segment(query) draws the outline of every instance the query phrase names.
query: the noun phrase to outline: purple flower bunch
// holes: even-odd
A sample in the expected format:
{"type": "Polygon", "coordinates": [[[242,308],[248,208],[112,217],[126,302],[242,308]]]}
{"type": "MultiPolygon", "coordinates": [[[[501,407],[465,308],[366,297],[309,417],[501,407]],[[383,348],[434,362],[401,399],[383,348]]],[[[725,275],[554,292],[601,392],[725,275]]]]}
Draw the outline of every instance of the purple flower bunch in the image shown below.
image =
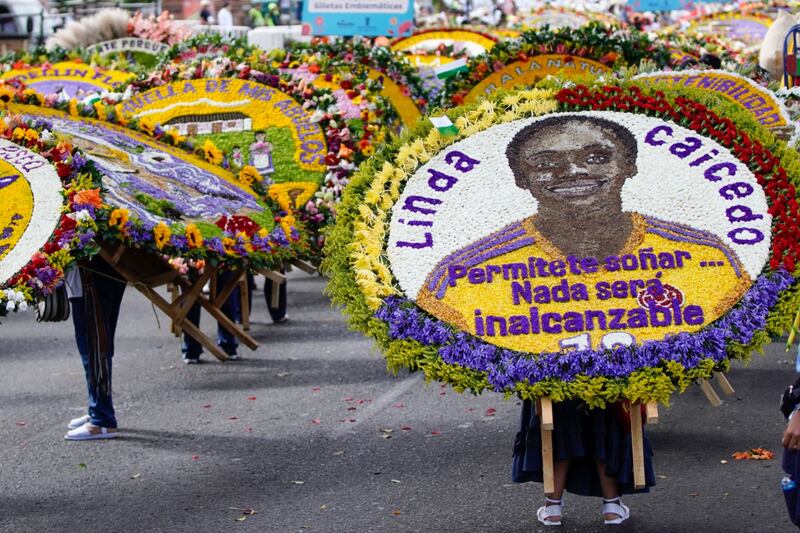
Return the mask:
{"type": "Polygon", "coordinates": [[[375,313],[375,317],[387,324],[390,338],[397,340],[413,340],[427,346],[439,346],[439,354],[444,362],[485,373],[492,387],[497,391],[512,389],[516,383],[527,381],[532,384],[545,380],[573,381],[580,375],[592,377],[623,378],[640,369],[658,367],[670,361],[677,362],[685,369],[696,368],[703,360],[712,359],[716,364],[728,358],[727,347],[732,342],[748,344],[757,332],[765,329],[770,309],[778,302],[781,292],[789,288],[795,279],[783,268],[759,277],[737,305],[724,316],[696,333],[679,333],[658,341],[646,341],[640,344],[602,351],[582,350],[563,353],[545,353],[536,355],[500,348],[464,332],[457,331],[445,323],[425,313],[407,298],[394,296],[387,298],[384,305],[375,313]]]}

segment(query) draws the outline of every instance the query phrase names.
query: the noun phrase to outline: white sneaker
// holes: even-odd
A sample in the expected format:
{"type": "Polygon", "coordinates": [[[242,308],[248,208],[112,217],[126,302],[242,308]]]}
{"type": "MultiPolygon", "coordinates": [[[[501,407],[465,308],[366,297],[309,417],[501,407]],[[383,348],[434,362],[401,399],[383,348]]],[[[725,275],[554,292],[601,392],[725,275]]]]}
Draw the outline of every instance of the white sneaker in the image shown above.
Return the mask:
{"type": "Polygon", "coordinates": [[[86,423],[81,427],[68,431],[64,438],[67,440],[79,441],[105,439],[117,438],[117,432],[116,428],[108,428],[95,426],[90,423],[86,423]]]}
{"type": "Polygon", "coordinates": [[[83,416],[70,420],[67,427],[71,430],[76,429],[82,426],[88,422],[90,422],[90,415],[83,415],[83,416]]]}

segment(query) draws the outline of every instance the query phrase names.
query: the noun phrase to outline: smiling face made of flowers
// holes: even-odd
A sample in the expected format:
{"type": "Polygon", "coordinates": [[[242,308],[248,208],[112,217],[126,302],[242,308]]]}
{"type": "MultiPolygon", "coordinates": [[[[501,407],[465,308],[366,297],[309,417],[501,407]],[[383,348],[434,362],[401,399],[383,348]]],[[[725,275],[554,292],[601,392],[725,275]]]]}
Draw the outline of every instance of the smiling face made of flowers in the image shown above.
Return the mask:
{"type": "Polygon", "coordinates": [[[621,139],[597,121],[556,119],[549,123],[541,122],[522,130],[515,139],[519,146],[509,150],[509,162],[514,173],[517,186],[529,190],[534,198],[538,198],[540,211],[578,210],[584,213],[588,211],[609,214],[616,208],[621,208],[620,194],[624,181],[636,173],[635,159],[635,140],[632,145],[634,149],[633,158],[628,148],[632,144],[621,139]]]}

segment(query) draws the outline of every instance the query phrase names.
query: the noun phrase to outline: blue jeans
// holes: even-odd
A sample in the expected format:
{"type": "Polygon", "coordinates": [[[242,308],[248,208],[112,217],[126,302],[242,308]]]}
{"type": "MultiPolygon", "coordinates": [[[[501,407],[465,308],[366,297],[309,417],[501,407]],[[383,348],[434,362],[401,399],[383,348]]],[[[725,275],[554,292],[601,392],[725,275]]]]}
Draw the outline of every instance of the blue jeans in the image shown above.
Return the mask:
{"type": "MultiPolygon", "coordinates": [[[[241,322],[241,310],[238,288],[234,290],[220,308],[228,318],[235,322],[241,322]]],[[[228,356],[237,354],[238,342],[235,336],[218,323],[217,343],[228,356]]],[[[198,359],[203,352],[203,346],[190,335],[184,332],[182,346],[182,352],[185,359],[198,359]]],[[[199,327],[201,310],[201,304],[194,304],[186,316],[187,320],[199,327]]],[[[223,271],[218,274],[217,283],[221,289],[232,279],[233,273],[229,271],[223,271]]]]}
{"type": "MultiPolygon", "coordinates": [[[[100,427],[117,428],[117,423],[111,393],[111,363],[114,352],[114,337],[122,299],[126,283],[95,273],[94,278],[109,346],[108,356],[109,360],[108,370],[109,374],[109,393],[104,393],[91,384],[89,354],[89,324],[85,315],[84,297],[70,299],[76,342],[83,363],[88,393],[88,413],[92,424],[100,427]]],[[[97,267],[97,261],[93,261],[91,267],[100,270],[104,270],[97,267]]]]}

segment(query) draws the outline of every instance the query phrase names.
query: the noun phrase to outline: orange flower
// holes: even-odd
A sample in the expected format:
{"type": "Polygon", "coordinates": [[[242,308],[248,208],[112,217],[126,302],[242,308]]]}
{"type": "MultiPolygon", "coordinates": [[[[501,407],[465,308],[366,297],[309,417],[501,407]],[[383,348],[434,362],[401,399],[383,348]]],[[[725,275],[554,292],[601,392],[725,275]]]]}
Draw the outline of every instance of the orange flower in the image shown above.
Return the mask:
{"type": "Polygon", "coordinates": [[[89,205],[98,208],[102,207],[103,203],[100,195],[100,191],[99,187],[94,189],[87,189],[77,192],[73,197],[73,204],[89,205]]]}
{"type": "Polygon", "coordinates": [[[353,151],[343,144],[341,144],[338,152],[338,156],[340,159],[344,159],[348,160],[352,157],[353,151]]]}

